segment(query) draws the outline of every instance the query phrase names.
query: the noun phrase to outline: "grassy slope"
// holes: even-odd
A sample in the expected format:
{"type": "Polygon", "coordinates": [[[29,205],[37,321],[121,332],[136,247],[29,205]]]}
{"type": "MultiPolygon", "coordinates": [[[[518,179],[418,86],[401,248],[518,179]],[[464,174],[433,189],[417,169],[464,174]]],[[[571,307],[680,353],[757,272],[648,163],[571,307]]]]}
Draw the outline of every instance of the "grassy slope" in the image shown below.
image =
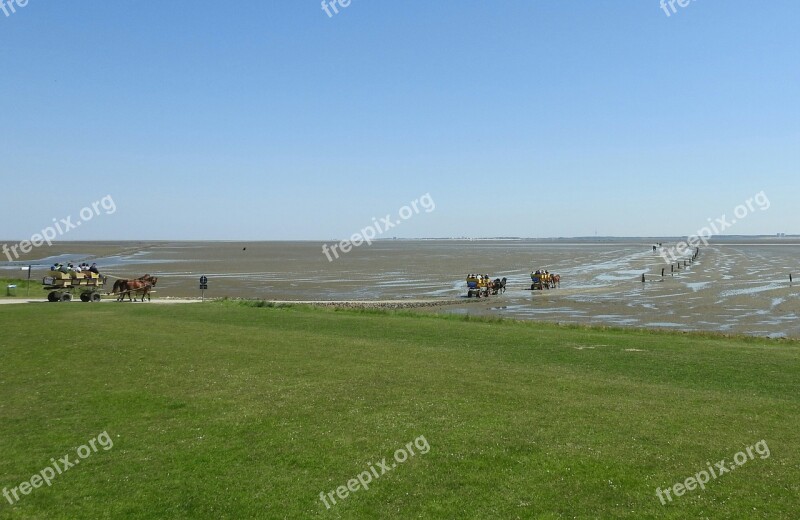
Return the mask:
{"type": "Polygon", "coordinates": [[[797,343],[644,332],[571,328],[544,325],[299,309],[259,309],[230,304],[164,306],[75,304],[10,306],[0,309],[0,486],[14,486],[106,429],[115,441],[112,451],[97,453],[55,480],[52,487],[35,490],[12,508],[0,496],[0,518],[584,518],[742,518],[794,518],[799,507],[800,415],[798,384],[800,350],[797,343]],[[764,438],[772,453],[662,507],[654,488],[669,486],[764,438]],[[327,511],[318,498],[422,434],[432,446],[429,454],[416,456],[327,511]]]}

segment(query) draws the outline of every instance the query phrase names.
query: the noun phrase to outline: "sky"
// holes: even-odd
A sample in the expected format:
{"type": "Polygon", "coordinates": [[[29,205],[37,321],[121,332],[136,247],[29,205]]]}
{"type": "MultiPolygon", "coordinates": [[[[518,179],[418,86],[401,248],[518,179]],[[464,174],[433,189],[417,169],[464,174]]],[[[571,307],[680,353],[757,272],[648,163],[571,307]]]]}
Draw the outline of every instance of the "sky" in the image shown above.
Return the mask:
{"type": "Polygon", "coordinates": [[[116,211],[101,211],[58,238],[69,240],[321,240],[347,237],[389,214],[396,221],[401,208],[426,195],[436,209],[415,213],[385,234],[399,237],[500,236],[545,237],[600,236],[679,236],[691,234],[760,194],[770,207],[755,206],[724,233],[739,234],[800,233],[800,1],[695,0],[666,14],[657,0],[353,1],[328,15],[317,0],[264,1],[74,2],[30,0],[12,11],[0,14],[0,238],[22,240],[67,217],[78,221],[81,209],[110,196],[116,211]]]}

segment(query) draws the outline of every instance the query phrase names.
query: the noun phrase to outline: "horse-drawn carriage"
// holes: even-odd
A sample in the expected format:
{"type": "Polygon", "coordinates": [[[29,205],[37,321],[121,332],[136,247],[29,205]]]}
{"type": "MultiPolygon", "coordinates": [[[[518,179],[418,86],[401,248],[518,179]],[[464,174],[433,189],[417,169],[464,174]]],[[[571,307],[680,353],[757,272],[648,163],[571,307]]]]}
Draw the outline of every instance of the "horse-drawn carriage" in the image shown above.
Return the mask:
{"type": "Polygon", "coordinates": [[[492,280],[486,275],[478,275],[470,274],[467,278],[468,298],[472,297],[473,295],[479,298],[482,296],[487,297],[491,294],[496,295],[501,292],[505,292],[506,282],[506,278],[492,280]]]}
{"type": "MultiPolygon", "coordinates": [[[[43,280],[43,288],[49,291],[48,302],[70,302],[77,292],[82,302],[100,302],[104,293],[102,291],[107,281],[107,277],[94,272],[88,271],[74,272],[51,271],[43,280]]],[[[159,279],[148,274],[140,278],[132,280],[117,279],[114,284],[112,292],[107,294],[119,295],[116,301],[122,301],[126,295],[131,301],[132,295],[137,296],[141,295],[141,302],[146,296],[150,302],[150,296],[159,279]]]]}
{"type": "Polygon", "coordinates": [[[82,302],[99,302],[101,299],[101,290],[105,284],[107,278],[96,273],[88,271],[66,273],[59,271],[51,271],[48,276],[43,278],[43,289],[49,291],[47,299],[51,302],[68,302],[72,300],[74,294],[78,293],[82,302]]]}
{"type": "Polygon", "coordinates": [[[560,275],[550,273],[546,270],[537,270],[531,273],[531,279],[532,281],[531,290],[536,290],[553,289],[560,285],[560,275]]]}

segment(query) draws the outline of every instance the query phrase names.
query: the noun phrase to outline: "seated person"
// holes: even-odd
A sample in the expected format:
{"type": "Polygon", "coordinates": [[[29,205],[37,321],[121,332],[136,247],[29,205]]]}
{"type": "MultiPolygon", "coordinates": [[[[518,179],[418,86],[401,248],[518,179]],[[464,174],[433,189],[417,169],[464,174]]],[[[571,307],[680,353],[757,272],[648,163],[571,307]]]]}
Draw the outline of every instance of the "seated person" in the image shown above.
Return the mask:
{"type": "Polygon", "coordinates": [[[67,269],[66,273],[70,275],[70,277],[75,277],[75,269],[74,264],[70,263],[68,263],[66,269],[67,269]]]}
{"type": "Polygon", "coordinates": [[[94,273],[99,275],[99,271],[97,266],[96,263],[93,263],[89,269],[90,272],[94,273]]]}

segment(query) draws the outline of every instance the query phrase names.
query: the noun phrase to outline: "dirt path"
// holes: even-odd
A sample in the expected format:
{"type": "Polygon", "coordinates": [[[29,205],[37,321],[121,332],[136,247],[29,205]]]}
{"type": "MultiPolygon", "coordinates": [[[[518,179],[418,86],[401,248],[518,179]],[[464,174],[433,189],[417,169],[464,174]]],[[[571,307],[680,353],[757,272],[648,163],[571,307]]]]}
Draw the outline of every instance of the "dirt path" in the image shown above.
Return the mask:
{"type": "MultiPolygon", "coordinates": [[[[44,299],[0,299],[0,305],[25,304],[50,303],[44,299]]],[[[162,304],[171,304],[194,303],[200,303],[200,300],[188,299],[155,299],[150,302],[145,303],[162,304]]],[[[116,302],[112,299],[106,299],[99,302],[102,303],[116,302]]],[[[84,303],[78,299],[74,299],[71,303],[84,303]]]]}
{"type": "MultiPolygon", "coordinates": [[[[433,307],[447,305],[457,305],[467,303],[466,299],[397,299],[395,300],[339,300],[335,301],[325,300],[282,300],[268,301],[268,303],[276,305],[305,305],[329,307],[362,308],[388,308],[393,309],[406,308],[433,307]]],[[[167,298],[163,299],[156,299],[146,303],[161,304],[176,304],[201,303],[201,299],[177,298],[167,298]]],[[[42,299],[1,299],[0,305],[21,304],[50,303],[42,299]]],[[[104,299],[100,303],[116,302],[114,299],[104,299]]],[[[70,303],[83,303],[76,299],[70,303]]],[[[475,298],[475,302],[480,301],[475,298]]]]}

